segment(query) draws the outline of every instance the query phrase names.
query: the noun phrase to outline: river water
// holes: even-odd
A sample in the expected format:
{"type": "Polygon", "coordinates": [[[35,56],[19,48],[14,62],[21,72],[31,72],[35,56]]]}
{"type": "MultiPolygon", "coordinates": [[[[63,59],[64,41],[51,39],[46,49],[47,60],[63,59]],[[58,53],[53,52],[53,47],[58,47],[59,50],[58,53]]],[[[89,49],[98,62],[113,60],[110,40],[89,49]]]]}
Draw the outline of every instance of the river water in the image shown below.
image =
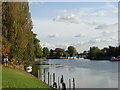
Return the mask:
{"type": "MultiPolygon", "coordinates": [[[[66,84],[66,87],[69,88],[69,78],[71,81],[71,87],[73,87],[73,78],[75,78],[75,88],[118,88],[118,63],[120,62],[114,61],[115,62],[111,61],[104,60],[100,61],[92,61],[85,59],[47,59],[49,60],[45,60],[37,62],[36,65],[33,66],[33,72],[34,70],[36,75],[37,75],[39,69],[39,77],[43,82],[44,78],[44,70],[45,72],[45,80],[47,84],[48,80],[48,71],[52,77],[53,73],[55,73],[55,80],[58,84],[58,76],[60,79],[62,74],[63,75],[65,84],[66,84]]],[[[51,86],[53,83],[54,82],[50,82],[51,86]]]]}

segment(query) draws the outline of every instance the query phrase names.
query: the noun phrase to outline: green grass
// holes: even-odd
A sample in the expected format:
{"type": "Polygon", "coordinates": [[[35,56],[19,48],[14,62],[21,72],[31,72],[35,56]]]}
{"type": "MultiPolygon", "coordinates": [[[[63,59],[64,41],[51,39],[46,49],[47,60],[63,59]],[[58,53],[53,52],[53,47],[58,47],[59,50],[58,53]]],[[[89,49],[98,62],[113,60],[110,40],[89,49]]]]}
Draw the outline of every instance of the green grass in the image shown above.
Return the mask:
{"type": "Polygon", "coordinates": [[[12,69],[7,67],[3,67],[2,70],[2,80],[3,78],[2,83],[2,88],[47,88],[52,89],[50,87],[44,84],[38,80],[38,79],[24,71],[15,69],[12,69]]]}
{"type": "Polygon", "coordinates": [[[46,58],[36,58],[35,61],[47,60],[46,59],[46,58]]]}

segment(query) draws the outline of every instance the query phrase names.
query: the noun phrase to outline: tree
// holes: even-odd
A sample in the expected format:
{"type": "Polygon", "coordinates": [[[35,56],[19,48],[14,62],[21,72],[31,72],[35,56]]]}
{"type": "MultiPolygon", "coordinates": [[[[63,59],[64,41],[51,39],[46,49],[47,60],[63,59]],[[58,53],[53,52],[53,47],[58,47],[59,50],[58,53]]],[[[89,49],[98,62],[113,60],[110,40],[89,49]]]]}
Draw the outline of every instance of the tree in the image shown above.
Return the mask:
{"type": "Polygon", "coordinates": [[[57,58],[57,52],[56,51],[51,49],[50,51],[50,55],[49,58],[57,58]]]}
{"type": "Polygon", "coordinates": [[[44,57],[48,57],[50,54],[50,52],[48,48],[46,47],[44,47],[43,50],[43,55],[44,57]]]}
{"type": "Polygon", "coordinates": [[[90,56],[87,56],[91,59],[93,59],[97,58],[97,55],[98,57],[100,52],[101,54],[101,50],[97,47],[90,47],[90,50],[88,55],[90,56]]]}
{"type": "Polygon", "coordinates": [[[5,38],[4,40],[3,38],[3,42],[4,42],[6,38],[6,41],[10,42],[11,45],[10,46],[9,58],[16,58],[18,60],[34,60],[35,57],[34,52],[35,48],[34,50],[33,37],[32,27],[33,28],[31,17],[29,10],[29,7],[28,2],[6,2],[2,3],[2,33],[5,38]]]}
{"type": "Polygon", "coordinates": [[[57,52],[57,56],[55,56],[59,58],[64,56],[65,54],[65,53],[64,49],[58,48],[56,48],[55,51],[57,52]]]}
{"type": "Polygon", "coordinates": [[[68,57],[69,55],[68,50],[66,50],[65,53],[65,57],[68,57]]]}
{"type": "Polygon", "coordinates": [[[66,55],[65,51],[63,50],[65,49],[57,48],[54,50],[51,49],[50,51],[50,55],[49,58],[59,58],[67,56],[66,55]]]}
{"type": "Polygon", "coordinates": [[[71,57],[75,56],[77,53],[76,48],[73,46],[69,46],[68,48],[68,52],[70,56],[71,57]]]}

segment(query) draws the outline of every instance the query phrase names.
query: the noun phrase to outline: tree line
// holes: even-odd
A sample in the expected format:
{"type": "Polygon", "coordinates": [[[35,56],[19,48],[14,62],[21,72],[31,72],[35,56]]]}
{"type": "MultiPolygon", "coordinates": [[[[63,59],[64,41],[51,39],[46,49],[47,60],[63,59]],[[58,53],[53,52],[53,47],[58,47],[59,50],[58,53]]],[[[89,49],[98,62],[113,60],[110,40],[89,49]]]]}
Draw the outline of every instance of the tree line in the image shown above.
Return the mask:
{"type": "Polygon", "coordinates": [[[75,47],[74,46],[70,46],[66,49],[68,50],[65,50],[61,48],[55,48],[55,50],[50,49],[50,50],[46,47],[43,48],[43,56],[47,58],[51,58],[54,59],[59,58],[57,59],[62,58],[73,57],[77,55],[77,52],[75,47]]]}
{"type": "Polygon", "coordinates": [[[39,45],[40,39],[39,41],[36,37],[37,34],[33,33],[32,28],[33,30],[33,26],[30,13],[29,10],[29,6],[28,2],[3,2],[2,5],[2,56],[4,57],[9,56],[9,60],[10,59],[14,58],[20,61],[28,61],[33,60],[37,57],[40,57],[40,55],[42,51],[40,44],[39,45]]]}
{"type": "Polygon", "coordinates": [[[112,47],[114,46],[105,47],[101,49],[97,48],[99,47],[94,46],[93,47],[89,47],[91,48],[87,51],[83,51],[85,52],[79,54],[79,55],[84,56],[86,57],[84,58],[93,59],[97,59],[95,60],[104,59],[110,59],[111,57],[115,57],[120,56],[120,46],[112,47]]]}

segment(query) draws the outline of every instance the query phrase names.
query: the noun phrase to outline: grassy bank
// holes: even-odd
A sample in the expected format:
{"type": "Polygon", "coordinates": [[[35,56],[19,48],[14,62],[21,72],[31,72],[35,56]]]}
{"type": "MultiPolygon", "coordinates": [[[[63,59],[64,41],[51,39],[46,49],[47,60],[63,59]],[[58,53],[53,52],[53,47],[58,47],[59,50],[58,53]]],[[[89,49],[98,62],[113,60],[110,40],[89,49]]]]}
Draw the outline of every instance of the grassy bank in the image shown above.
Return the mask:
{"type": "Polygon", "coordinates": [[[35,61],[47,60],[46,59],[46,58],[36,58],[35,61]]]}
{"type": "Polygon", "coordinates": [[[2,83],[2,87],[5,88],[47,88],[52,89],[50,87],[44,84],[36,78],[33,76],[24,71],[15,69],[12,69],[7,67],[3,67],[2,70],[2,80],[3,78],[2,83]]]}

